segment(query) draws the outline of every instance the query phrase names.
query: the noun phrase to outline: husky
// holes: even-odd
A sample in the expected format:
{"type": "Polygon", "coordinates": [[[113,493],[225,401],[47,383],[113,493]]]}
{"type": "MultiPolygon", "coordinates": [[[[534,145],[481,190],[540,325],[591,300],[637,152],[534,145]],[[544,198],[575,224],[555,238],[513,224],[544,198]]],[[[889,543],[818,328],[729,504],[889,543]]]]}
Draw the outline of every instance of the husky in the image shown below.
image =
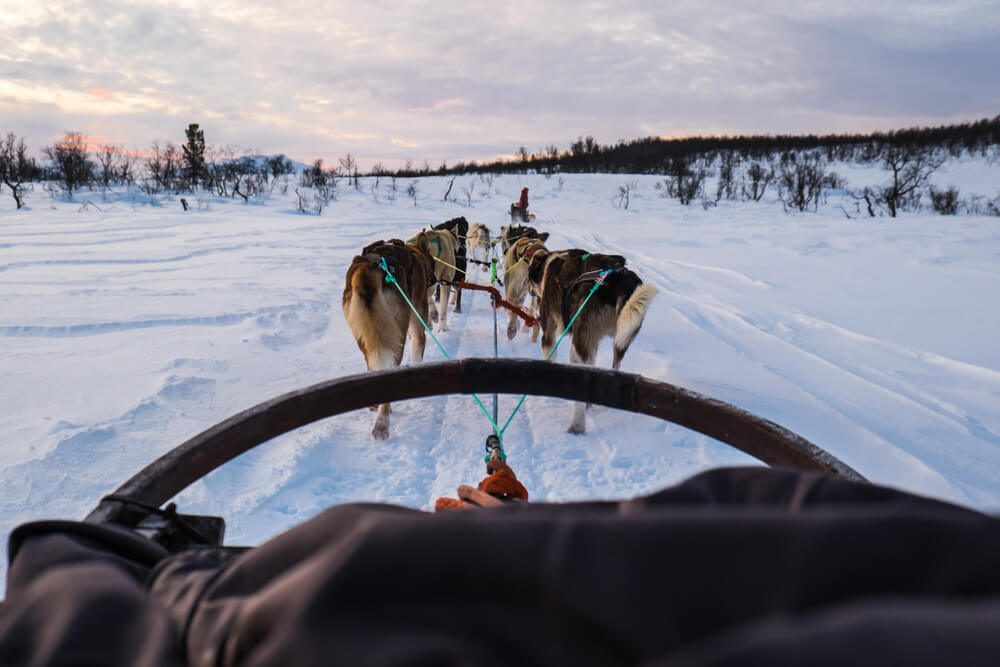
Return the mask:
{"type": "Polygon", "coordinates": [[[472,223],[469,228],[466,242],[467,242],[469,257],[474,260],[478,260],[477,250],[482,250],[481,268],[483,272],[487,272],[487,263],[492,247],[489,229],[482,223],[472,223]]]}
{"type": "MultiPolygon", "coordinates": [[[[535,238],[522,237],[513,242],[506,253],[504,260],[505,267],[504,276],[505,299],[512,304],[520,306],[529,292],[528,270],[531,259],[535,253],[548,251],[542,240],[535,238]]],[[[507,336],[509,340],[513,340],[517,333],[519,326],[519,317],[511,311],[507,328],[507,336]]],[[[537,317],[539,304],[537,296],[532,296],[530,311],[537,317]]],[[[538,340],[539,327],[537,323],[532,329],[531,342],[538,340]]]]}
{"type": "MultiPolygon", "coordinates": [[[[580,249],[551,252],[539,250],[532,255],[528,268],[528,286],[532,294],[540,298],[539,317],[542,334],[542,352],[546,359],[554,348],[557,338],[564,330],[590,293],[601,272],[610,271],[579,313],[567,336],[571,337],[570,362],[593,365],[600,340],[609,336],[613,338],[613,369],[618,370],[624,355],[642,325],[650,303],[658,291],[654,286],[643,283],[635,273],[626,267],[624,256],[590,253],[580,249]]],[[[577,401],[567,432],[577,434],[585,433],[585,404],[577,401]]]]}
{"type": "MultiPolygon", "coordinates": [[[[429,303],[428,294],[434,263],[426,247],[411,246],[398,239],[379,241],[364,248],[361,254],[354,257],[346,275],[342,305],[345,318],[365,359],[368,371],[388,369],[400,365],[407,336],[411,337],[410,360],[415,364],[422,361],[426,340],[426,333],[417,316],[427,322],[429,303]],[[415,315],[394,284],[386,281],[386,268],[390,271],[404,293],[417,311],[415,315]]],[[[390,405],[385,403],[378,406],[371,433],[378,440],[388,439],[390,405]]]]}
{"type": "MultiPolygon", "coordinates": [[[[461,313],[462,290],[458,285],[467,277],[467,241],[470,227],[466,218],[461,216],[436,225],[431,229],[439,231],[447,230],[455,233],[458,243],[455,253],[455,259],[453,263],[457,270],[452,283],[455,287],[455,300],[454,312],[461,313]]],[[[440,285],[434,292],[440,296],[440,285]]]]}
{"type": "Polygon", "coordinates": [[[502,250],[505,255],[513,242],[520,238],[536,238],[544,242],[550,237],[548,232],[539,233],[535,228],[521,225],[501,226],[500,241],[502,250]]]}
{"type": "MultiPolygon", "coordinates": [[[[430,319],[436,321],[438,330],[443,332],[448,331],[447,320],[447,312],[452,284],[461,281],[461,275],[456,282],[456,254],[458,246],[458,239],[456,234],[450,230],[424,230],[407,241],[408,245],[418,247],[432,258],[433,266],[433,281],[437,283],[437,289],[428,293],[430,319]],[[433,301],[436,293],[438,301],[438,308],[433,301]]],[[[428,320],[428,326],[432,325],[428,320]]]]}

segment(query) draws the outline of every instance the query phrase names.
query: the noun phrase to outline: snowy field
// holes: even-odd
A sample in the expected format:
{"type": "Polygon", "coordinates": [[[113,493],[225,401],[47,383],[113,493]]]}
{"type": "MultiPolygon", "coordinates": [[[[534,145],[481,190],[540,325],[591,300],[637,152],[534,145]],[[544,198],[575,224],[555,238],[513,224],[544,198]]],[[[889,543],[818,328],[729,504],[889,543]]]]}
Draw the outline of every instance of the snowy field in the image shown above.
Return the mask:
{"type": "MultiPolygon", "coordinates": [[[[339,184],[338,197],[319,216],[296,213],[293,192],[258,204],[187,195],[193,209],[184,213],[176,196],[158,197],[154,205],[138,192],[80,192],[72,202],[54,200],[37,188],[27,196],[30,209],[17,212],[6,189],[0,195],[0,537],[23,520],[82,517],[121,482],[175,445],[250,405],[316,382],[364,371],[364,361],[342,317],[340,304],[346,267],[363,245],[381,238],[408,237],[423,228],[461,214],[497,232],[522,186],[528,185],[537,227],[550,232],[549,248],[577,247],[627,256],[630,267],[661,290],[622,368],[719,398],[779,423],[820,445],[874,481],[984,509],[1000,508],[1000,218],[904,213],[899,218],[847,219],[855,204],[834,196],[816,212],[786,215],[771,192],[761,203],[724,202],[708,210],[659,197],[655,177],[617,175],[513,176],[499,176],[489,189],[472,175],[457,179],[454,192],[475,181],[473,201],[442,202],[447,178],[419,179],[416,204],[401,180],[394,200],[384,178],[376,194],[365,178],[360,193],[339,184]],[[620,185],[638,183],[627,211],[612,203],[620,185]]],[[[177,498],[182,511],[226,515],[228,544],[254,544],[334,504],[359,499],[424,507],[483,476],[483,441],[490,427],[469,396],[448,396],[395,404],[389,441],[371,441],[369,411],[358,411],[312,425],[260,447],[214,473],[177,498]]],[[[744,454],[671,424],[599,407],[588,412],[586,436],[566,435],[573,404],[555,399],[529,398],[505,435],[510,462],[536,501],[629,497],[651,491],[713,466],[752,463],[744,454]]],[[[465,292],[463,314],[448,315],[451,330],[438,336],[451,357],[492,356],[493,319],[486,294],[465,292]]],[[[1000,164],[952,163],[934,179],[994,198],[1000,188],[1000,164]]],[[[501,356],[540,358],[540,349],[523,333],[507,342],[501,317],[501,356]]],[[[835,168],[852,185],[882,181],[881,171],[835,168]]],[[[610,342],[605,340],[597,364],[610,367],[610,342]]],[[[518,397],[500,396],[501,420],[518,397]]],[[[425,360],[441,360],[442,354],[429,340],[425,360]]]]}

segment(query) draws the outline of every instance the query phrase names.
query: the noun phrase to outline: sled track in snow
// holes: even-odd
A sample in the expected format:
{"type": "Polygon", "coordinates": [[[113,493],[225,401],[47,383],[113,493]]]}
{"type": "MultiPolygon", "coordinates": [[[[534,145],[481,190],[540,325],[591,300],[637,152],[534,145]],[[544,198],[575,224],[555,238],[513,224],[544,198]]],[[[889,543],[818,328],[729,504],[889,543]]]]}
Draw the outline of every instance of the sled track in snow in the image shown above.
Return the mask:
{"type": "MultiPolygon", "coordinates": [[[[859,473],[812,443],[774,423],[723,402],[668,384],[624,372],[535,360],[499,359],[465,359],[359,374],[313,385],[259,404],[195,436],[143,469],[114,493],[159,506],[191,484],[233,458],[274,437],[320,419],[380,403],[447,394],[491,393],[544,395],[592,403],[658,417],[713,437],[771,465],[782,465],[864,481],[859,473]]],[[[129,523],[129,510],[116,501],[104,501],[87,516],[87,521],[129,523]]]]}

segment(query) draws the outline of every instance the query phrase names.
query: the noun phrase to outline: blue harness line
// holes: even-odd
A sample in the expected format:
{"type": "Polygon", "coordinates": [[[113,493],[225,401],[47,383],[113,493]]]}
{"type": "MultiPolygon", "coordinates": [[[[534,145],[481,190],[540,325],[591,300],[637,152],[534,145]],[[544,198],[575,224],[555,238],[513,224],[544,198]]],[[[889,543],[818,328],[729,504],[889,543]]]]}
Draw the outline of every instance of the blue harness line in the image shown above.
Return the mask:
{"type": "MultiPolygon", "coordinates": [[[[386,282],[394,285],[414,313],[421,324],[447,360],[451,360],[451,358],[420,315],[395,278],[386,262],[384,256],[378,266],[386,273],[386,282]]],[[[500,432],[495,421],[491,416],[482,402],[476,394],[471,394],[483,412],[486,417],[498,432],[500,432]]]]}
{"type": "MultiPolygon", "coordinates": [[[[494,410],[492,416],[477,395],[473,393],[472,396],[493,428],[498,443],[493,446],[487,445],[488,450],[496,452],[506,462],[506,456],[502,444],[503,435],[526,398],[527,394],[523,394],[509,417],[502,428],[498,426],[498,395],[494,394],[493,406],[494,410]]],[[[420,315],[395,278],[384,256],[378,265],[386,274],[385,281],[394,285],[418,319],[421,324],[447,360],[451,358],[420,315]]],[[[552,349],[546,357],[546,361],[551,359],[581,312],[593,295],[612,271],[608,269],[601,272],[595,281],[594,285],[558,338],[552,349]]],[[[498,357],[497,315],[494,307],[494,357],[498,357]]],[[[495,268],[496,264],[494,258],[492,275],[495,276],[495,268]]],[[[488,454],[485,459],[487,463],[493,454],[488,454]]]]}

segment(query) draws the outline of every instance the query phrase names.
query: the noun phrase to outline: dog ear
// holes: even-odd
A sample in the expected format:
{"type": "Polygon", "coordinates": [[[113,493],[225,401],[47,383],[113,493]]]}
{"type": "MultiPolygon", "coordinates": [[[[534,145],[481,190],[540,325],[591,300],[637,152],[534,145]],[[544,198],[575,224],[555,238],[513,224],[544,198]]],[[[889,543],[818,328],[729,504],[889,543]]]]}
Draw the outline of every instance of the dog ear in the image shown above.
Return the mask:
{"type": "Polygon", "coordinates": [[[417,244],[419,249],[428,255],[432,255],[428,238],[428,235],[423,232],[418,236],[417,244]]]}
{"type": "Polygon", "coordinates": [[[544,243],[549,237],[550,233],[548,232],[545,232],[538,234],[537,239],[542,242],[544,243]]]}

